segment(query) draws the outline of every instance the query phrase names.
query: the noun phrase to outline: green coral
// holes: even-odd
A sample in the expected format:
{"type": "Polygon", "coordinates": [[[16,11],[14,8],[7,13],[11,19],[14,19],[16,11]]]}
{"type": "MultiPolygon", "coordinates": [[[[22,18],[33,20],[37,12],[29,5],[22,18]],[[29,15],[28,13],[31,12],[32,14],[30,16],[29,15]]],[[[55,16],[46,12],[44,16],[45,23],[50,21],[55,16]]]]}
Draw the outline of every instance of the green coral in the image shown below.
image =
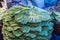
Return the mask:
{"type": "Polygon", "coordinates": [[[36,7],[32,8],[23,6],[16,6],[11,8],[10,8],[5,14],[3,18],[4,18],[3,22],[3,26],[2,33],[3,31],[4,40],[50,40],[52,29],[53,31],[53,24],[49,21],[51,21],[51,18],[49,12],[46,11],[42,9],[36,7]]]}

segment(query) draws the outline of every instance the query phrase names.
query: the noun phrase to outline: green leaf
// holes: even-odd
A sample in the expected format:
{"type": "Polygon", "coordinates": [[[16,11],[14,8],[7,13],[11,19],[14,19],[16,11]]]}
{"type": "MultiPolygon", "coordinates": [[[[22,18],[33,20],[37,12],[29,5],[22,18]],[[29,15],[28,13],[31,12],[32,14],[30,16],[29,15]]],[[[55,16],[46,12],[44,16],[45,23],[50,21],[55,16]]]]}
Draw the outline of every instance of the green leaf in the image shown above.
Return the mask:
{"type": "Polygon", "coordinates": [[[35,38],[37,36],[35,34],[29,33],[24,35],[30,37],[32,38],[35,38]]]}
{"type": "Polygon", "coordinates": [[[9,27],[6,28],[6,30],[11,31],[13,30],[13,28],[9,26],[9,27]]]}
{"type": "Polygon", "coordinates": [[[22,35],[22,31],[21,33],[18,29],[18,31],[14,31],[13,34],[17,37],[21,36],[22,35]]]}
{"type": "Polygon", "coordinates": [[[12,28],[15,30],[19,29],[21,28],[17,26],[12,28]]]}
{"type": "Polygon", "coordinates": [[[36,31],[41,32],[42,31],[42,27],[40,26],[39,26],[35,28],[36,31]]]}
{"type": "Polygon", "coordinates": [[[30,32],[30,27],[26,26],[23,26],[21,29],[23,33],[27,33],[30,32]]]}
{"type": "Polygon", "coordinates": [[[12,38],[15,38],[14,34],[9,32],[8,36],[12,38]]]}
{"type": "Polygon", "coordinates": [[[60,23],[60,17],[56,17],[56,18],[60,23]]]}
{"type": "Polygon", "coordinates": [[[58,16],[54,11],[53,13],[52,11],[51,16],[53,19],[58,16]]]}
{"type": "Polygon", "coordinates": [[[42,30],[44,31],[40,32],[40,35],[44,36],[48,36],[48,31],[46,30],[42,30]]]}

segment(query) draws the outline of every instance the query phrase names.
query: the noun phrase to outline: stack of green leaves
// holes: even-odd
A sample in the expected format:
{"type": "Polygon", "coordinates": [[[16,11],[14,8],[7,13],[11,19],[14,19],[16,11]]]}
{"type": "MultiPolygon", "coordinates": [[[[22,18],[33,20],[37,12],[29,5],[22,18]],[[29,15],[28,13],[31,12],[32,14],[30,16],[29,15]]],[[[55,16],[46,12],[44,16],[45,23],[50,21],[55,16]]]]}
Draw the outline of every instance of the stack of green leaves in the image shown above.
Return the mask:
{"type": "Polygon", "coordinates": [[[3,21],[3,27],[2,31],[4,38],[4,40],[50,40],[51,35],[53,28],[53,24],[49,21],[51,21],[51,18],[49,12],[46,11],[42,9],[35,7],[32,8],[24,6],[20,5],[22,6],[15,6],[9,9],[5,14],[3,18],[4,18],[3,21]]]}

